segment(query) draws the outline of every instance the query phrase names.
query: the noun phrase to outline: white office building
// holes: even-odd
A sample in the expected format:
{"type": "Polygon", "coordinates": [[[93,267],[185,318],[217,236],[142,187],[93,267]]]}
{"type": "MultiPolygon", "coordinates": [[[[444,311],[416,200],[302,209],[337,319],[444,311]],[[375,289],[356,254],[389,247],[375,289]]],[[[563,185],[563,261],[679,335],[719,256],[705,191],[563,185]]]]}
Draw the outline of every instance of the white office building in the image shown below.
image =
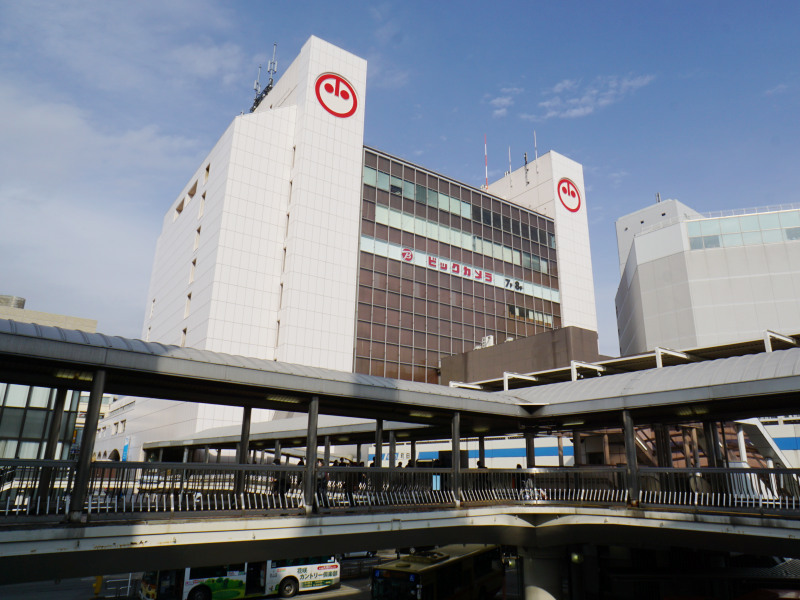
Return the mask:
{"type": "MultiPolygon", "coordinates": [[[[585,192],[581,165],[552,151],[483,190],[364,145],[367,61],[312,36],[253,112],[236,117],[166,212],[156,250],[142,335],[145,340],[303,365],[435,383],[439,358],[472,349],[488,338],[504,341],[570,325],[596,329],[585,192]]],[[[126,419],[125,436],[98,438],[97,449],[109,453],[114,449],[129,460],[140,460],[142,443],[186,436],[205,429],[241,423],[242,409],[127,397],[112,407],[115,416],[126,419]]],[[[272,419],[271,411],[255,411],[253,421],[272,419]]]]}

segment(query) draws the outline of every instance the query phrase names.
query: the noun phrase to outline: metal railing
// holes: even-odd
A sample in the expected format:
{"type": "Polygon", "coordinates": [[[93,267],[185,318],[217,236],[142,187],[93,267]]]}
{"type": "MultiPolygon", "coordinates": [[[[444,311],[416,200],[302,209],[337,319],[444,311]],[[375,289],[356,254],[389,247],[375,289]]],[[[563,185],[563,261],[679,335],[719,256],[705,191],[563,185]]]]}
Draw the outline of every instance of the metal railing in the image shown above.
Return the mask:
{"type": "Polygon", "coordinates": [[[766,513],[800,517],[800,469],[705,468],[701,469],[639,468],[633,481],[624,467],[578,467],[518,469],[466,469],[456,474],[452,469],[316,467],[311,502],[306,503],[304,479],[309,474],[305,466],[200,464],[196,463],[92,463],[84,506],[72,507],[77,463],[73,461],[1,460],[0,465],[0,524],[26,519],[60,521],[77,512],[89,519],[119,519],[187,517],[300,514],[309,509],[321,512],[385,510],[406,510],[506,504],[590,505],[622,508],[634,504],[665,509],[766,513]]]}

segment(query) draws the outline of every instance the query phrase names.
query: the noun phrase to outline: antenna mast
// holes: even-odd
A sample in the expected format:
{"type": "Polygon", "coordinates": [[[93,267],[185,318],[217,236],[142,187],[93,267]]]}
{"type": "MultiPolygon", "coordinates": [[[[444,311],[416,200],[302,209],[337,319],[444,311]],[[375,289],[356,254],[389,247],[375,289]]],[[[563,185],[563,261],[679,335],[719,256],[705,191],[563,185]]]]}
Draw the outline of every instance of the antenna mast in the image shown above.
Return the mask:
{"type": "Polygon", "coordinates": [[[484,137],[485,160],[485,189],[489,190],[488,189],[488,157],[487,142],[487,138],[486,133],[484,137]]]}
{"type": "Polygon", "coordinates": [[[277,43],[274,43],[272,60],[268,63],[268,67],[267,71],[270,75],[269,81],[262,91],[260,89],[260,79],[261,65],[259,65],[258,76],[254,85],[255,97],[249,112],[254,112],[273,87],[273,78],[277,71],[276,53],[277,43]]]}

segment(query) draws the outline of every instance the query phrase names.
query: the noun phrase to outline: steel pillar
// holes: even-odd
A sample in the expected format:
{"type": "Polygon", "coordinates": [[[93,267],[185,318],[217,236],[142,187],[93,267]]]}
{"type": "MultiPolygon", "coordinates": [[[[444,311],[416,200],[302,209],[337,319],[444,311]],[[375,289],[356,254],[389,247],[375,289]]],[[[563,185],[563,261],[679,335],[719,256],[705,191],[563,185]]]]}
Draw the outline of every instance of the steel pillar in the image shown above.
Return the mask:
{"type": "Polygon", "coordinates": [[[74,490],[71,502],[69,520],[73,522],[80,522],[83,512],[83,507],[87,496],[91,472],[91,460],[97,432],[97,426],[105,387],[106,371],[101,369],[94,373],[81,444],[76,471],[74,490]]]}
{"type": "Polygon", "coordinates": [[[306,512],[310,512],[313,508],[316,477],[317,449],[317,437],[319,406],[319,396],[313,396],[309,402],[308,407],[308,420],[307,431],[305,476],[304,487],[304,497],[306,512]]]}

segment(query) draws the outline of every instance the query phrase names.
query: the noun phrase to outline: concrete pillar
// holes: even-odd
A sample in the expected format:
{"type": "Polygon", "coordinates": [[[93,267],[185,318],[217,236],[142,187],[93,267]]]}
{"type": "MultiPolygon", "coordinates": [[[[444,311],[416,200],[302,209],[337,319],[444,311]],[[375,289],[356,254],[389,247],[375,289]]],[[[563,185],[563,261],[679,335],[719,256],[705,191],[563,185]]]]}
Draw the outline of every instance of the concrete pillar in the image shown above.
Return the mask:
{"type": "Polygon", "coordinates": [[[698,435],[698,431],[696,427],[691,427],[691,438],[693,458],[693,468],[699,468],[700,464],[699,445],[698,435]]]}
{"type": "Polygon", "coordinates": [[[719,441],[717,427],[715,422],[707,421],[703,423],[704,434],[706,445],[706,453],[709,467],[715,467],[719,466],[719,453],[718,449],[719,441]]]}
{"type": "Polygon", "coordinates": [[[75,480],[70,508],[69,520],[73,522],[80,522],[84,504],[87,496],[91,472],[91,459],[96,437],[99,418],[105,386],[106,370],[100,369],[94,373],[90,395],[85,420],[84,430],[76,468],[75,480]]]}
{"type": "Polygon", "coordinates": [[[416,442],[417,441],[413,440],[410,443],[410,459],[414,462],[412,463],[415,467],[416,465],[417,457],[416,446],[416,442]]]}
{"type": "Polygon", "coordinates": [[[460,455],[460,412],[455,412],[452,417],[451,427],[452,443],[452,480],[452,490],[454,495],[456,507],[460,506],[461,487],[460,476],[461,472],[460,455]]]}
{"type": "Polygon", "coordinates": [[[376,419],[375,442],[375,458],[374,462],[376,467],[382,467],[382,447],[383,425],[383,419],[376,419]]]}
{"type": "Polygon", "coordinates": [[[562,582],[566,565],[563,551],[559,549],[551,549],[543,550],[539,549],[519,548],[519,555],[522,560],[522,574],[523,592],[522,597],[526,600],[562,600],[562,582]]]}
{"type": "Polygon", "coordinates": [[[526,431],[524,435],[526,452],[526,468],[533,468],[536,466],[535,455],[535,432],[531,431],[526,431]]]}
{"type": "Polygon", "coordinates": [[[251,415],[252,409],[249,407],[243,407],[243,415],[240,440],[237,451],[237,456],[236,460],[237,464],[244,464],[247,462],[249,442],[251,421],[251,415]]]}
{"type": "Polygon", "coordinates": [[[58,439],[61,427],[68,390],[65,388],[57,388],[52,415],[44,457],[45,460],[54,460],[58,444],[58,439]]]}
{"type": "Polygon", "coordinates": [[[273,458],[273,462],[277,460],[278,461],[280,461],[282,451],[281,444],[280,440],[276,440],[274,446],[273,458]]]}
{"type": "Polygon", "coordinates": [[[393,469],[396,465],[396,439],[394,431],[389,431],[389,467],[393,469]]]}
{"type": "Polygon", "coordinates": [[[362,460],[362,446],[360,443],[356,445],[356,463],[360,463],[362,460]]]}
{"type": "Polygon", "coordinates": [[[565,463],[564,456],[563,436],[560,432],[557,437],[558,451],[558,466],[563,468],[565,463]]]}
{"type": "Polygon", "coordinates": [[[634,502],[638,502],[639,494],[638,467],[637,463],[634,424],[631,415],[628,410],[624,410],[622,414],[626,460],[626,474],[628,481],[628,485],[630,500],[634,502]]]}
{"type": "Polygon", "coordinates": [[[306,511],[309,512],[313,506],[316,480],[317,444],[317,436],[319,405],[319,396],[313,396],[310,401],[308,407],[308,417],[307,434],[304,496],[306,511]]]}
{"type": "Polygon", "coordinates": [[[330,436],[324,436],[324,450],[323,463],[325,467],[330,466],[331,460],[331,447],[330,436]]]}
{"type": "Polygon", "coordinates": [[[485,436],[479,436],[478,440],[479,450],[479,455],[478,459],[481,466],[486,467],[485,446],[485,436]]]}
{"type": "Polygon", "coordinates": [[[603,455],[604,465],[611,466],[610,447],[609,437],[608,433],[604,433],[602,437],[603,447],[603,455]]]}
{"type": "Polygon", "coordinates": [[[739,457],[741,462],[744,463],[744,466],[748,466],[747,454],[745,437],[743,425],[739,423],[737,426],[737,440],[739,457]]]}
{"type": "Polygon", "coordinates": [[[206,463],[206,464],[210,462],[210,450],[209,445],[205,445],[204,448],[204,463],[206,463]]]}
{"type": "Polygon", "coordinates": [[[573,429],[572,436],[573,444],[574,466],[579,466],[583,464],[583,450],[582,445],[581,434],[577,431],[573,429]]]}
{"type": "Polygon", "coordinates": [[[189,461],[189,449],[188,447],[184,447],[182,458],[182,463],[188,463],[189,461]]]}

